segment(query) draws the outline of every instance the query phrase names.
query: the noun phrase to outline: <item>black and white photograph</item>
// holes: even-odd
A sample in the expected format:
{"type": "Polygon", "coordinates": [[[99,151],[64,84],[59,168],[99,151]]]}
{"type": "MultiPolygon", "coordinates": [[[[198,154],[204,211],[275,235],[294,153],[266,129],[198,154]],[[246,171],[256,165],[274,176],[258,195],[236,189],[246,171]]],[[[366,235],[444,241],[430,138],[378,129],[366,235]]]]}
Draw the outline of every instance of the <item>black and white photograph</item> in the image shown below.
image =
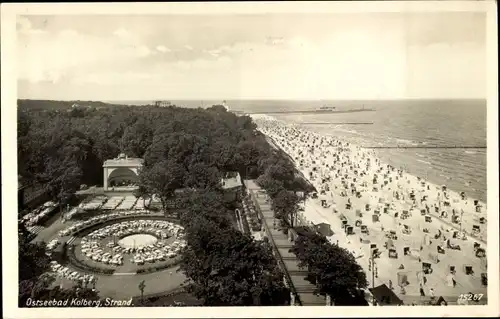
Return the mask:
{"type": "Polygon", "coordinates": [[[3,263],[4,291],[9,291],[9,318],[104,317],[155,316],[163,317],[198,316],[221,316],[232,309],[231,316],[287,316],[385,315],[394,310],[406,315],[498,315],[498,237],[498,222],[498,108],[497,69],[496,2],[491,1],[433,2],[422,1],[355,2],[270,2],[247,4],[234,2],[130,4],[85,4],[31,4],[2,6],[2,185],[3,263]]]}

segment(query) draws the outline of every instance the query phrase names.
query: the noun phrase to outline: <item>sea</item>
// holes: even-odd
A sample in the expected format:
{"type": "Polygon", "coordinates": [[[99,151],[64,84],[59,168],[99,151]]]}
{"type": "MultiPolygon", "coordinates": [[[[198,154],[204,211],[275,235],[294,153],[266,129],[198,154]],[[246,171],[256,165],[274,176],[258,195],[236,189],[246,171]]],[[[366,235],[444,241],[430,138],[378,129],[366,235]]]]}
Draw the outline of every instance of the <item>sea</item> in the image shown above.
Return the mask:
{"type": "MultiPolygon", "coordinates": [[[[318,114],[308,113],[292,113],[270,114],[277,119],[300,125],[309,130],[326,135],[336,136],[357,145],[370,147],[377,146],[460,146],[485,147],[487,143],[486,100],[414,100],[338,101],[317,100],[313,101],[261,100],[226,100],[231,111],[262,113],[304,111],[317,109],[323,106],[334,107],[338,110],[357,109],[363,108],[375,110],[370,112],[318,114]],[[354,123],[373,123],[371,124],[352,124],[354,123]]],[[[444,185],[457,192],[465,191],[468,196],[487,203],[487,177],[486,148],[454,149],[433,148],[399,149],[374,149],[378,156],[385,163],[402,168],[414,175],[424,178],[437,185],[444,185]]],[[[176,106],[194,108],[221,104],[221,101],[179,100],[169,101],[176,106]]],[[[152,101],[106,101],[114,103],[136,105],[152,104],[152,101]]]]}

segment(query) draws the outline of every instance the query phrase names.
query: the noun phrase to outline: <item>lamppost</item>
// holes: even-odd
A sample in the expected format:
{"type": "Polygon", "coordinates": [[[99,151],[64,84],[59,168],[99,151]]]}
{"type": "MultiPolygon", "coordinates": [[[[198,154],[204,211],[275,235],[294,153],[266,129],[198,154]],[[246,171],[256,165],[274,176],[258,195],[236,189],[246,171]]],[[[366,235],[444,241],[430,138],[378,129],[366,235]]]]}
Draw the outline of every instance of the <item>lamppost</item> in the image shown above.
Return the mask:
{"type": "Polygon", "coordinates": [[[376,263],[375,262],[375,256],[374,249],[372,249],[371,252],[371,254],[369,262],[369,272],[371,269],[372,279],[372,303],[374,306],[376,302],[374,294],[375,282],[375,278],[378,278],[377,267],[376,263]]]}
{"type": "Polygon", "coordinates": [[[248,179],[249,174],[248,173],[250,167],[248,166],[246,166],[245,171],[245,179],[248,179]]]}
{"type": "Polygon", "coordinates": [[[143,281],[140,282],[138,286],[139,290],[140,288],[141,294],[141,304],[143,304],[143,300],[144,290],[146,286],[145,283],[144,279],[143,281]]]}

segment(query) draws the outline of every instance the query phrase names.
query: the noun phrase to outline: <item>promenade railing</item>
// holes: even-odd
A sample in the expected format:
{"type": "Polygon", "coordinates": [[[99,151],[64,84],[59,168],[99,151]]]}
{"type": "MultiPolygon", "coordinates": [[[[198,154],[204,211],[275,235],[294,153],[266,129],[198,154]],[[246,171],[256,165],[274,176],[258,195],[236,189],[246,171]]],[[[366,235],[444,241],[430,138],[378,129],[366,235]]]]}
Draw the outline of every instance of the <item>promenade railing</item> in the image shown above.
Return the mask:
{"type": "Polygon", "coordinates": [[[282,257],[280,253],[265,219],[260,206],[255,196],[254,192],[250,189],[250,195],[252,199],[255,204],[256,209],[263,221],[263,225],[270,240],[271,245],[273,249],[279,265],[282,270],[283,270],[286,282],[288,286],[294,295],[295,297],[295,301],[302,305],[302,303],[298,294],[296,288],[293,283],[289,273],[282,257]]]}

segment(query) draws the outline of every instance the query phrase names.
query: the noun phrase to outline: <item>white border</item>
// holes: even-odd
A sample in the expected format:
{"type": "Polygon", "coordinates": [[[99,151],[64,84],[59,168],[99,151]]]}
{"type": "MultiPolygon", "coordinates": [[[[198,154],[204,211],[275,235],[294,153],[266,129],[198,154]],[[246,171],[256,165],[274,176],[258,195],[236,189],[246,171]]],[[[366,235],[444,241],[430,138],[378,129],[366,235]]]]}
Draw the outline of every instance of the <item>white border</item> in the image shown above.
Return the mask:
{"type": "Polygon", "coordinates": [[[494,1],[466,1],[348,2],[308,2],[182,3],[108,3],[1,4],[1,57],[2,175],[3,289],[4,318],[104,318],[108,317],[133,318],[163,317],[174,318],[197,317],[209,318],[214,317],[352,317],[372,317],[469,316],[478,317],[499,315],[499,289],[498,246],[499,209],[498,202],[498,107],[497,15],[494,1]],[[17,309],[17,259],[15,258],[17,250],[16,229],[17,208],[16,123],[17,74],[16,69],[16,15],[37,14],[62,14],[66,15],[103,14],[238,14],[339,12],[399,12],[401,11],[425,12],[446,11],[479,11],[488,13],[487,32],[488,107],[487,111],[488,145],[487,159],[488,203],[488,243],[489,269],[488,306],[408,307],[266,307],[170,308],[151,308],[75,309],[17,309]]]}

